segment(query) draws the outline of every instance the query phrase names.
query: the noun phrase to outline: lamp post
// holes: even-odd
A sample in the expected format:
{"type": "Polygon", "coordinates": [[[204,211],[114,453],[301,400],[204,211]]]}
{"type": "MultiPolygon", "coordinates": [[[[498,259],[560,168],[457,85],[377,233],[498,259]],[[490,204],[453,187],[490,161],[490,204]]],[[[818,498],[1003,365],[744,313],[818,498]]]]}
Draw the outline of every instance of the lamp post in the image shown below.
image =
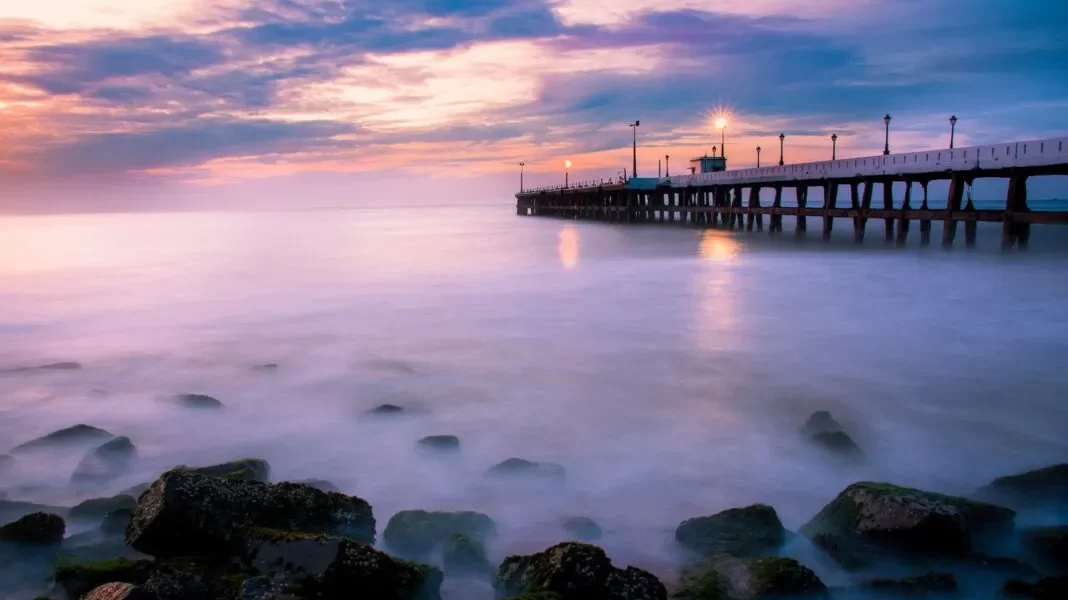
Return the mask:
{"type": "Polygon", "coordinates": [[[956,116],[952,115],[949,120],[951,125],[951,137],[950,142],[949,149],[954,149],[955,133],[955,126],[958,120],[956,116]]]}
{"type": "Polygon", "coordinates": [[[717,146],[713,146],[712,150],[713,150],[712,156],[713,158],[717,157],[717,146]]]}
{"type": "Polygon", "coordinates": [[[523,180],[524,172],[525,162],[520,162],[519,165],[521,167],[520,186],[520,193],[523,193],[524,189],[524,178],[523,180]]]}
{"type": "Polygon", "coordinates": [[[573,163],[569,160],[564,160],[565,172],[565,188],[569,186],[569,170],[573,163]]]}
{"type": "Polygon", "coordinates": [[[718,117],[715,122],[715,126],[720,130],[721,134],[721,156],[725,159],[725,129],[727,126],[727,121],[725,117],[718,117]]]}
{"type": "Polygon", "coordinates": [[[641,121],[637,120],[629,126],[632,128],[632,158],[633,162],[632,167],[632,176],[637,178],[636,155],[636,131],[639,126],[641,121]]]}
{"type": "Polygon", "coordinates": [[[886,114],[884,118],[885,128],[885,145],[883,155],[890,155],[889,142],[889,129],[892,118],[889,114],[886,114]]]}
{"type": "Polygon", "coordinates": [[[837,159],[836,158],[836,143],[838,138],[837,134],[833,134],[831,135],[832,145],[832,161],[837,159]]]}
{"type": "Polygon", "coordinates": [[[665,175],[666,177],[670,177],[670,172],[669,155],[665,155],[665,175]]]}
{"type": "Polygon", "coordinates": [[[756,148],[757,160],[757,164],[756,165],[758,169],[760,166],[760,162],[761,148],[762,147],[758,146],[756,148]]]}
{"type": "Polygon", "coordinates": [[[779,137],[780,141],[780,155],[779,166],[784,166],[784,146],[785,134],[781,133],[779,137]]]}

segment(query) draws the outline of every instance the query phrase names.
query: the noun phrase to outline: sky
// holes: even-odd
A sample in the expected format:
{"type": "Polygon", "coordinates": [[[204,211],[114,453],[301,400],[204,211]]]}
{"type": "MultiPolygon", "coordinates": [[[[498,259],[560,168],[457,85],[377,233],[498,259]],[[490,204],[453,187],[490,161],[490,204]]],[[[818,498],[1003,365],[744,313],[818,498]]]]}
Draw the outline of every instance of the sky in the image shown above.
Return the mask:
{"type": "Polygon", "coordinates": [[[726,152],[731,167],[755,165],[757,146],[777,162],[779,132],[786,133],[786,162],[829,159],[832,133],[837,133],[839,157],[878,154],[883,147],[883,114],[892,114],[891,149],[901,151],[948,147],[950,114],[958,116],[957,146],[1068,135],[1068,3],[1063,0],[396,0],[0,0],[0,208],[126,202],[148,206],[195,198],[211,204],[347,204],[383,194],[434,201],[497,198],[510,203],[523,161],[527,185],[557,183],[570,159],[572,180],[615,176],[631,163],[631,122],[637,120],[639,175],[654,175],[663,156],[679,171],[689,159],[721,144],[713,120],[726,114],[726,152]]]}

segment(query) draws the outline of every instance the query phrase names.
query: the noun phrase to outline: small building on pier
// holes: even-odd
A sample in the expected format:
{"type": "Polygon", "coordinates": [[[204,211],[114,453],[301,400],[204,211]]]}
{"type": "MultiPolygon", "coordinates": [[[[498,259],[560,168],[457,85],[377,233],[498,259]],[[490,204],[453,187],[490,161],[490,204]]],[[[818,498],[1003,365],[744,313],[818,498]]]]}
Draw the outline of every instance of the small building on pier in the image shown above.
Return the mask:
{"type": "Polygon", "coordinates": [[[691,166],[690,168],[691,174],[699,174],[726,171],[726,158],[723,156],[711,156],[705,155],[700,157],[695,158],[690,161],[691,166]]]}

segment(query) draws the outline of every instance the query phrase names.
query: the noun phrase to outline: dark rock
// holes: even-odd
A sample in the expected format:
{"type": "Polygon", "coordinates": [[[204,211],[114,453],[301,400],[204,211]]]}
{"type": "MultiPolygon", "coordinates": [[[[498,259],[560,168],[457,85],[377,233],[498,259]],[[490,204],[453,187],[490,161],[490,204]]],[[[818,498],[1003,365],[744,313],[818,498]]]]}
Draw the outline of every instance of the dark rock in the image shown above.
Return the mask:
{"type": "Polygon", "coordinates": [[[860,482],[850,485],[801,528],[801,532],[827,553],[846,569],[857,569],[890,557],[903,558],[964,556],[981,550],[988,544],[1001,541],[1012,531],[1014,512],[1005,508],[954,497],[881,483],[860,482]]]}
{"type": "Polygon", "coordinates": [[[146,581],[151,571],[152,565],[151,561],[133,561],[123,558],[73,564],[59,564],[55,570],[55,582],[61,588],[72,598],[80,598],[94,589],[109,582],[122,582],[134,584],[141,584],[146,581]]]}
{"type": "Polygon", "coordinates": [[[509,458],[493,466],[486,472],[486,476],[503,478],[508,477],[527,477],[558,481],[562,481],[566,475],[564,467],[558,464],[533,462],[518,458],[509,458]]]}
{"type": "Polygon", "coordinates": [[[513,596],[503,600],[561,600],[561,596],[553,592],[537,591],[539,592],[532,592],[523,594],[519,596],[513,596]]]}
{"type": "Polygon", "coordinates": [[[336,492],[340,493],[340,489],[330,481],[318,479],[305,479],[296,481],[294,483],[310,486],[325,492],[336,492]]]}
{"type": "Polygon", "coordinates": [[[269,481],[270,468],[269,463],[265,460],[253,458],[245,458],[210,466],[196,468],[178,467],[198,474],[228,479],[265,482],[269,481]]]}
{"type": "Polygon", "coordinates": [[[35,439],[15,447],[11,452],[19,452],[43,448],[68,446],[109,439],[115,436],[105,430],[83,424],[78,424],[35,439]]]}
{"type": "Polygon", "coordinates": [[[480,542],[462,533],[456,533],[451,536],[444,546],[443,557],[443,564],[445,572],[450,575],[470,575],[492,579],[496,572],[496,567],[489,562],[486,557],[484,545],[480,542]]]}
{"type": "Polygon", "coordinates": [[[1068,524],[1059,526],[1039,527],[1022,530],[1019,535],[1021,545],[1030,558],[1037,564],[1049,571],[1068,575],[1068,524]]]}
{"type": "Polygon", "coordinates": [[[257,365],[252,368],[256,371],[265,372],[273,372],[279,369],[279,365],[276,363],[264,363],[266,364],[257,365]]]}
{"type": "Polygon", "coordinates": [[[33,513],[0,527],[0,541],[40,545],[55,545],[61,543],[65,532],[65,523],[61,516],[47,513],[33,513]]]}
{"type": "Polygon", "coordinates": [[[202,600],[213,596],[203,574],[197,571],[184,568],[173,568],[165,564],[153,569],[150,575],[143,585],[144,589],[160,600],[202,600]]]}
{"type": "Polygon", "coordinates": [[[63,371],[78,370],[82,368],[82,365],[76,362],[59,362],[49,364],[27,367],[20,367],[0,370],[0,374],[13,374],[30,373],[44,371],[63,371]]]}
{"type": "Polygon", "coordinates": [[[957,581],[953,574],[940,572],[930,572],[920,576],[901,579],[870,579],[858,585],[857,590],[873,592],[883,596],[891,596],[895,598],[915,598],[948,595],[955,593],[958,588],[957,581]]]}
{"type": "Polygon", "coordinates": [[[739,558],[727,555],[719,555],[703,563],[686,568],[682,571],[679,585],[672,598],[690,600],[740,600],[754,598],[828,598],[828,589],[813,572],[793,559],[780,557],[759,557],[739,558]]]}
{"type": "Polygon", "coordinates": [[[437,451],[458,451],[460,448],[460,442],[458,437],[451,435],[433,435],[424,437],[418,441],[419,447],[437,451]]]}
{"type": "Polygon", "coordinates": [[[496,533],[495,523],[488,515],[472,511],[450,512],[431,512],[419,510],[400,511],[391,517],[383,533],[383,541],[387,548],[401,556],[419,560],[424,560],[432,553],[441,547],[455,534],[463,534],[478,542],[483,543],[496,533]]]}
{"type": "Polygon", "coordinates": [[[1019,580],[1011,580],[1005,583],[1002,589],[1002,596],[1014,598],[1026,598],[1036,600],[1062,600],[1068,597],[1068,577],[1050,577],[1041,579],[1034,583],[1030,583],[1019,580]]]}
{"type": "Polygon", "coordinates": [[[107,513],[102,522],[100,530],[105,535],[123,535],[132,517],[133,512],[132,508],[118,508],[107,513]]]}
{"type": "Polygon", "coordinates": [[[830,411],[815,411],[809,418],[803,426],[802,431],[806,436],[811,437],[823,433],[830,433],[844,431],[842,427],[831,415],[830,411]]]}
{"type": "Polygon", "coordinates": [[[175,396],[175,400],[181,405],[188,408],[203,409],[220,409],[224,407],[223,403],[219,400],[211,396],[202,394],[192,394],[186,393],[175,396]]]}
{"type": "Polygon", "coordinates": [[[115,582],[105,584],[93,590],[83,597],[81,600],[159,600],[156,596],[140,587],[127,583],[121,583],[115,582]]]}
{"type": "Polygon", "coordinates": [[[124,474],[129,468],[137,450],[128,437],[117,437],[105,443],[89,453],[79,464],[72,475],[71,482],[75,484],[83,484],[104,483],[124,474]]]}
{"type": "Polygon", "coordinates": [[[619,569],[613,566],[603,550],[596,546],[573,542],[555,545],[542,552],[527,556],[509,556],[499,567],[495,584],[498,593],[505,596],[549,592],[557,594],[561,600],[666,600],[667,594],[663,584],[652,575],[634,567],[619,569]]]}
{"type": "Polygon", "coordinates": [[[705,556],[721,554],[730,554],[738,557],[767,555],[776,553],[785,540],[785,530],[774,509],[766,505],[753,505],[748,507],[727,510],[708,517],[700,517],[687,520],[681,523],[676,530],[675,537],[680,544],[705,556]]]}
{"type": "Polygon", "coordinates": [[[120,509],[132,509],[136,504],[136,499],[128,495],[118,495],[110,498],[97,498],[84,501],[70,509],[69,514],[69,518],[73,520],[89,520],[102,519],[111,512],[120,509]]]}
{"type": "Polygon", "coordinates": [[[1000,477],[977,491],[975,495],[981,500],[1021,510],[1040,510],[1044,508],[1064,509],[1068,504],[1068,463],[1061,463],[1044,468],[1010,476],[1000,477]]]}
{"type": "Polygon", "coordinates": [[[862,460],[864,457],[864,453],[855,443],[849,435],[842,431],[835,432],[823,432],[813,435],[810,439],[817,445],[839,456],[853,460],[862,460]]]}
{"type": "Polygon", "coordinates": [[[164,474],[139,498],[126,533],[127,542],[137,550],[159,557],[217,553],[240,544],[245,529],[257,526],[315,533],[333,533],[368,543],[375,543],[375,522],[370,505],[360,498],[321,491],[310,486],[291,483],[268,484],[261,482],[211,477],[181,469],[174,469],[164,474]]]}
{"type": "Polygon", "coordinates": [[[373,408],[367,411],[366,414],[371,415],[378,415],[382,416],[387,415],[397,415],[407,412],[404,407],[392,404],[384,403],[373,408]]]}
{"type": "Polygon", "coordinates": [[[587,517],[568,517],[561,520],[561,526],[566,533],[579,541],[595,541],[599,539],[603,536],[602,528],[593,520],[587,517]]]}
{"type": "Polygon", "coordinates": [[[33,513],[47,513],[56,514],[62,516],[67,513],[67,508],[54,506],[44,505],[29,502],[6,500],[0,500],[0,523],[10,522],[33,513]]]}
{"type": "Polygon", "coordinates": [[[152,482],[143,482],[143,483],[132,486],[123,490],[119,492],[119,495],[129,495],[135,498],[139,497],[141,494],[149,488],[152,482]]]}
{"type": "Polygon", "coordinates": [[[302,576],[301,587],[307,591],[301,597],[337,598],[352,597],[387,600],[440,600],[439,591],[443,576],[439,569],[394,558],[368,545],[344,538],[256,528],[250,531],[246,549],[246,559],[255,571],[277,573],[280,564],[291,576],[298,573],[302,576]]]}

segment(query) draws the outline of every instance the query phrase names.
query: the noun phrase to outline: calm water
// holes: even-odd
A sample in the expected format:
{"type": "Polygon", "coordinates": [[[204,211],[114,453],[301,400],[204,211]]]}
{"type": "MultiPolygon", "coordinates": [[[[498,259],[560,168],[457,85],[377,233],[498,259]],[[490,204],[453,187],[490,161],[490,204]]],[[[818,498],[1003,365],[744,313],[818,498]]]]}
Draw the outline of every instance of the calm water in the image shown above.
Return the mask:
{"type": "MultiPolygon", "coordinates": [[[[0,368],[78,360],[82,371],[0,375],[0,450],[79,421],[131,437],[139,450],[138,468],[106,492],[148,480],[167,467],[258,455],[271,461],[274,479],[321,477],[372,502],[381,528],[395,511],[409,508],[485,510],[499,522],[493,556],[540,549],[566,536],[556,526],[561,515],[592,515],[609,531],[602,544],[617,560],[664,572],[680,558],[672,544],[672,530],[682,519],[753,502],[773,503],[789,528],[797,528],[845,485],[858,479],[886,480],[949,492],[966,492],[1001,474],[1063,461],[1068,454],[1068,288],[1066,230],[1038,229],[1028,255],[998,253],[995,230],[974,251],[883,247],[881,223],[872,223],[866,247],[853,248],[845,221],[838,221],[842,243],[794,242],[791,222],[782,238],[654,226],[630,227],[515,217],[510,209],[467,208],[390,213],[366,210],[253,213],[173,213],[0,217],[0,368]],[[872,458],[865,467],[843,468],[806,443],[797,432],[810,412],[829,408],[872,458]],[[563,488],[514,487],[484,480],[484,469],[510,456],[562,463],[569,473],[563,488]],[[462,458],[436,461],[415,451],[415,439],[440,432],[462,437],[462,458]],[[221,413],[190,412],[165,401],[180,391],[212,394],[227,404],[221,413]],[[361,412],[384,401],[418,408],[421,414],[395,422],[368,421],[361,412]],[[274,374],[251,369],[260,363],[279,363],[274,374]]],[[[12,497],[63,504],[85,497],[65,487],[81,453],[22,460],[3,482],[12,497]]]]}

